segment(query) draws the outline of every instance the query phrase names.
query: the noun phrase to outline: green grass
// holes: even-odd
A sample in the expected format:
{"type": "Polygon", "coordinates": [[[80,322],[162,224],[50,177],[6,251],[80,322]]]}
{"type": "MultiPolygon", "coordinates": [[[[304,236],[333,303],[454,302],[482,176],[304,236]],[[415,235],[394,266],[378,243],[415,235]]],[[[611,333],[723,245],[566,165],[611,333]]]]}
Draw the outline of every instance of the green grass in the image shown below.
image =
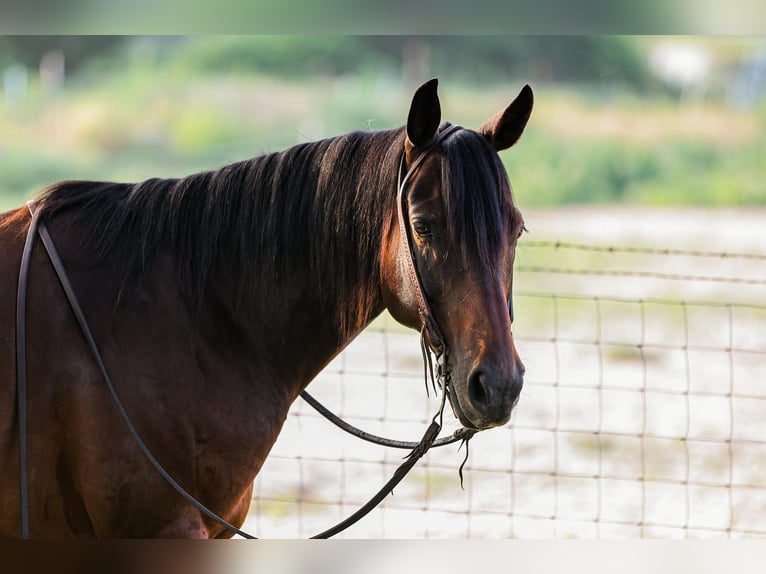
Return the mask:
{"type": "MultiPolygon", "coordinates": [[[[601,204],[630,204],[652,206],[723,206],[766,205],[766,191],[761,158],[766,157],[766,131],[746,135],[734,143],[718,141],[701,133],[697,138],[684,133],[658,135],[657,141],[635,141],[629,133],[600,136],[584,132],[577,138],[563,140],[557,130],[535,127],[534,119],[518,147],[504,155],[506,166],[512,180],[516,199],[524,206],[548,206],[590,203],[601,204]]],[[[658,104],[657,109],[649,109],[645,114],[663,116],[663,106],[658,104]]]]}

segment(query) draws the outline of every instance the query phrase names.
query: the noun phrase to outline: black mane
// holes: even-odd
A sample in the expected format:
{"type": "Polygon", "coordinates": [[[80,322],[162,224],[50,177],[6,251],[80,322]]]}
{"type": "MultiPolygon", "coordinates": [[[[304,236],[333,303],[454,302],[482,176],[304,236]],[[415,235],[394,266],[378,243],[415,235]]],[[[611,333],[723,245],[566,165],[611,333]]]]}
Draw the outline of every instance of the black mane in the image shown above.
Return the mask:
{"type": "MultiPolygon", "coordinates": [[[[316,287],[322,306],[335,310],[340,331],[350,335],[365,325],[380,286],[380,243],[387,216],[395,208],[396,180],[403,147],[404,129],[352,133],[291,148],[178,179],[152,179],[136,184],[80,181],[66,181],[51,186],[42,193],[44,220],[68,211],[82,234],[78,263],[97,264],[106,259],[118,262],[122,283],[127,286],[163,252],[169,252],[175,262],[180,288],[191,304],[200,304],[212,279],[227,285],[233,305],[245,305],[254,292],[263,297],[279,294],[298,272],[307,275],[316,287]]],[[[499,248],[512,203],[503,165],[482,137],[463,129],[442,143],[447,160],[442,170],[447,213],[467,256],[478,257],[485,268],[493,266],[491,254],[499,248]],[[497,188],[501,193],[486,193],[497,188]]]]}

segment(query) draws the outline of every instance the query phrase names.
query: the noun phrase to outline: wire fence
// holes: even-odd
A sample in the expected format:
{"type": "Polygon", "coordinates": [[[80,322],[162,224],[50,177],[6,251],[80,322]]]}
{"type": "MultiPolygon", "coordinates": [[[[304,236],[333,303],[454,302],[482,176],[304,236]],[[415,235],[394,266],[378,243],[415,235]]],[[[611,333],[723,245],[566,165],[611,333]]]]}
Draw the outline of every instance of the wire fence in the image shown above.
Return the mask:
{"type": "MultiPolygon", "coordinates": [[[[470,443],[464,492],[456,472],[465,454],[454,445],[428,455],[380,508],[346,533],[348,537],[426,538],[463,537],[565,538],[570,537],[766,537],[766,335],[766,281],[761,254],[607,246],[565,242],[528,241],[520,245],[516,275],[514,336],[527,370],[523,396],[508,426],[478,434],[470,443]]],[[[264,537],[306,537],[353,512],[391,475],[403,455],[349,438],[299,401],[292,408],[282,434],[256,482],[248,526],[264,537]]],[[[369,431],[406,440],[418,440],[438,406],[438,397],[426,397],[417,336],[384,317],[363,333],[310,386],[312,393],[341,415],[369,431]]]]}

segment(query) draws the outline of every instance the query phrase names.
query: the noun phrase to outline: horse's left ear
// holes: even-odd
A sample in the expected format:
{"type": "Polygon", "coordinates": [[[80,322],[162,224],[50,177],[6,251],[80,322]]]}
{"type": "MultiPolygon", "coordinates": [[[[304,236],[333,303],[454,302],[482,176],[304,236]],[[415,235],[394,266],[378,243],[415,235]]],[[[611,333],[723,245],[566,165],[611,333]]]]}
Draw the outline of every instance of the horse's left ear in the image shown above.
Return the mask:
{"type": "Polygon", "coordinates": [[[408,157],[413,148],[423,148],[432,141],[437,132],[441,117],[441,110],[437,90],[438,80],[434,78],[425,83],[417,89],[413,97],[407,120],[406,131],[407,136],[405,146],[408,157]]]}
{"type": "Polygon", "coordinates": [[[525,85],[514,101],[509,104],[507,108],[496,114],[484,123],[478,130],[493,146],[498,151],[507,149],[516,143],[522,134],[533,109],[533,93],[530,85],[525,85]]]}

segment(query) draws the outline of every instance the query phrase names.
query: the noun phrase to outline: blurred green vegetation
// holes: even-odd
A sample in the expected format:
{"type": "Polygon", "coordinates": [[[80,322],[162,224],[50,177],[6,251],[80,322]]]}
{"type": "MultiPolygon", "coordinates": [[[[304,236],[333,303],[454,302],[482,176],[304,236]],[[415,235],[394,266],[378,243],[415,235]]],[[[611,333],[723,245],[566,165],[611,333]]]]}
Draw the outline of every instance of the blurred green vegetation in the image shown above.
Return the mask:
{"type": "MultiPolygon", "coordinates": [[[[536,90],[535,112],[519,145],[503,154],[518,202],[524,207],[582,203],[664,205],[766,205],[762,166],[766,151],[766,109],[763,104],[739,109],[726,104],[726,79],[713,82],[704,96],[689,97],[650,74],[644,39],[625,37],[281,37],[123,37],[0,37],[0,80],[13,63],[22,63],[28,71],[28,88],[23,98],[0,97],[0,209],[17,205],[49,183],[62,179],[139,180],[154,176],[173,177],[221,165],[309,140],[357,129],[383,129],[403,125],[413,88],[428,77],[439,76],[444,118],[474,128],[513,98],[523,83],[530,82],[536,90]],[[36,74],[39,59],[52,49],[65,53],[67,74],[62,86],[44,84],[36,74]]],[[[734,50],[722,50],[725,67],[734,50]]]]}

